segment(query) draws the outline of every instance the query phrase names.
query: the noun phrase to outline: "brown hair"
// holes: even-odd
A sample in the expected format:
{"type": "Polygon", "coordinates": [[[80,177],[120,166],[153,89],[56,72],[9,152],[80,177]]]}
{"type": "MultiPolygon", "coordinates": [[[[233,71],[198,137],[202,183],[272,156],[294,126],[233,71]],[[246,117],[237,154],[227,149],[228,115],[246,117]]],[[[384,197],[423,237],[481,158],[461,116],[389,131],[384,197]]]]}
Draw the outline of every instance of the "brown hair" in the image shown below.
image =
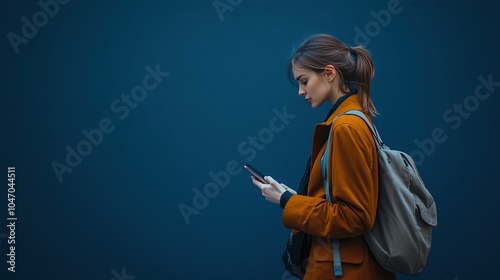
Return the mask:
{"type": "Polygon", "coordinates": [[[358,46],[350,48],[346,46],[333,36],[326,34],[318,34],[310,37],[301,44],[296,50],[288,66],[289,76],[291,79],[293,66],[300,66],[318,73],[324,72],[326,65],[333,65],[340,74],[339,86],[342,92],[347,87],[351,88],[357,85],[363,111],[371,116],[378,114],[376,109],[370,97],[370,87],[371,81],[374,75],[374,66],[369,51],[362,46],[358,46]]]}

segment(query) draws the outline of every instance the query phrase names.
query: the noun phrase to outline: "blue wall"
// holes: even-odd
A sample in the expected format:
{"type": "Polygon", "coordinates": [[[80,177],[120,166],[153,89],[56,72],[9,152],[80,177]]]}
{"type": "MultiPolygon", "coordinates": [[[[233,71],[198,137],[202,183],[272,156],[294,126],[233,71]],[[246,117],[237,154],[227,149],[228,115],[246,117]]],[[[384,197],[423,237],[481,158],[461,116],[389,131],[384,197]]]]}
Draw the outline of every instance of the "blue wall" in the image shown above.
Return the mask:
{"type": "Polygon", "coordinates": [[[281,221],[281,209],[266,202],[241,168],[246,161],[290,186],[296,188],[308,156],[314,124],[322,121],[329,107],[312,110],[286,78],[286,68],[291,48],[313,33],[330,33],[351,46],[362,42],[371,50],[376,67],[372,96],[381,114],[375,122],[388,145],[411,153],[419,163],[422,177],[438,203],[439,223],[433,234],[433,247],[425,273],[412,279],[496,279],[500,228],[498,220],[498,161],[496,109],[499,103],[500,82],[498,26],[498,4],[484,0],[460,2],[452,1],[254,1],[228,0],[214,1],[49,1],[45,8],[35,1],[8,1],[1,10],[0,64],[2,149],[0,169],[3,176],[0,197],[0,257],[1,279],[158,279],[287,279],[280,257],[288,234],[281,221]],[[8,272],[7,255],[10,251],[7,235],[7,167],[16,167],[16,273],[8,272]],[[193,214],[184,218],[180,208],[193,214]]]}

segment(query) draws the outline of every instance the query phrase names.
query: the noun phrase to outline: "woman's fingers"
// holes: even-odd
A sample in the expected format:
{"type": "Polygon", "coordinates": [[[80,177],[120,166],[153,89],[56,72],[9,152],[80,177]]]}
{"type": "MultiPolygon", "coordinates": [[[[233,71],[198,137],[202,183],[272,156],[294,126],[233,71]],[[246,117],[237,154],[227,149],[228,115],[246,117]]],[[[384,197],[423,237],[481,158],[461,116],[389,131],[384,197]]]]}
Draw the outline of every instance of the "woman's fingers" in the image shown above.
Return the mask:
{"type": "Polygon", "coordinates": [[[258,187],[258,188],[262,190],[266,185],[267,184],[264,184],[257,179],[253,176],[251,176],[253,184],[258,187]]]}
{"type": "Polygon", "coordinates": [[[286,189],[279,183],[270,176],[267,176],[263,179],[266,179],[270,184],[272,186],[276,189],[281,191],[285,191],[286,189]]]}
{"type": "Polygon", "coordinates": [[[252,176],[251,176],[253,184],[259,188],[261,190],[262,194],[267,201],[277,204],[279,204],[280,199],[282,194],[287,190],[293,193],[294,194],[296,194],[296,192],[285,185],[279,183],[270,176],[265,176],[264,179],[270,183],[266,184],[265,184],[259,181],[256,177],[252,176]]]}

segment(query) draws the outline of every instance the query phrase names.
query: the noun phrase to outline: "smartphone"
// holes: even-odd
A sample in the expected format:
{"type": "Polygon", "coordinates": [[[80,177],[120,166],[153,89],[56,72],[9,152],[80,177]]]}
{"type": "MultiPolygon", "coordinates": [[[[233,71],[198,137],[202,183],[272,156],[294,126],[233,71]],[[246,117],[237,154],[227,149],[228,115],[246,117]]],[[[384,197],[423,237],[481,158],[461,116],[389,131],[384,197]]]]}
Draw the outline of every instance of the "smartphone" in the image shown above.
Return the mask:
{"type": "Polygon", "coordinates": [[[265,184],[270,184],[264,178],[265,176],[260,172],[255,169],[255,168],[248,164],[246,164],[245,163],[244,168],[261,182],[265,184]]]}

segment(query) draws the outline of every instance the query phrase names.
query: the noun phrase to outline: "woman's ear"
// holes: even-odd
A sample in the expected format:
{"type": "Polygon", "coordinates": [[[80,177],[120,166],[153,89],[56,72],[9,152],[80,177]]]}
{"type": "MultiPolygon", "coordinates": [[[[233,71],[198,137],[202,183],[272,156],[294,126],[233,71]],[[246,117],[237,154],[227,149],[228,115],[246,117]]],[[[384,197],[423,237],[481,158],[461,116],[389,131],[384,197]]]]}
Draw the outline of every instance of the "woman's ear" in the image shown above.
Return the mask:
{"type": "Polygon", "coordinates": [[[332,82],[335,78],[337,74],[336,68],[335,67],[331,65],[327,65],[325,68],[324,72],[326,77],[329,82],[332,82]]]}

